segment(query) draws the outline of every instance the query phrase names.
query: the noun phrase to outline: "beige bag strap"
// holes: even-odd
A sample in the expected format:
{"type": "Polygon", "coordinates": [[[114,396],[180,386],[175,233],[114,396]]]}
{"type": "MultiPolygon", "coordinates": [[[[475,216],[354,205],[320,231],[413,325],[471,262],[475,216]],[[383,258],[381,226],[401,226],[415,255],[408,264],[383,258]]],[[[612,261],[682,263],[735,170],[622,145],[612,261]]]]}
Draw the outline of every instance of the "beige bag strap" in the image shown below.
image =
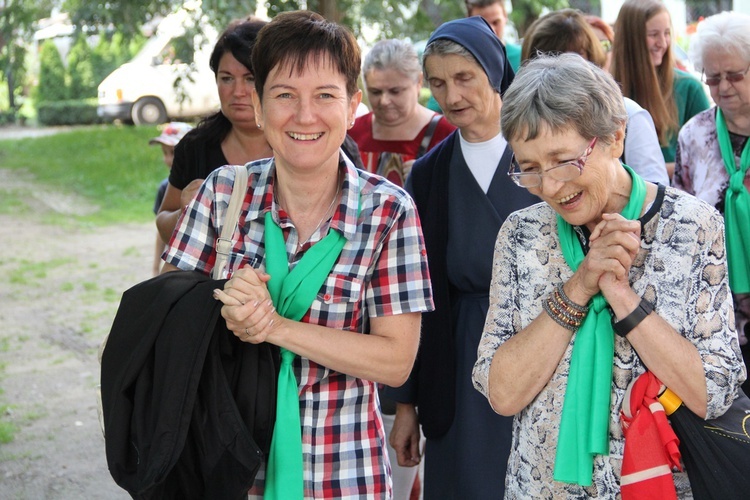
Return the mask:
{"type": "Polygon", "coordinates": [[[247,168],[243,165],[233,165],[235,172],[235,179],[229,205],[226,211],[221,233],[215,245],[217,255],[215,264],[210,275],[214,279],[222,279],[226,277],[227,273],[227,266],[232,247],[232,238],[239,220],[239,216],[247,189],[248,177],[247,168]]]}

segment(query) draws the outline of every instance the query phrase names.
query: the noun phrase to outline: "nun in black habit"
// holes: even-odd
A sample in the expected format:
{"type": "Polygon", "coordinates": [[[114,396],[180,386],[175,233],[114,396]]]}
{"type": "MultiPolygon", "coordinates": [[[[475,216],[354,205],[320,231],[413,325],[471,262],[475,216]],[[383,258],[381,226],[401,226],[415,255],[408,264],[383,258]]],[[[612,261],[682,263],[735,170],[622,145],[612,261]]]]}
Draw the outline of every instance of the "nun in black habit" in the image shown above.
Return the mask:
{"type": "Polygon", "coordinates": [[[540,201],[526,190],[518,190],[508,175],[512,152],[501,133],[500,120],[502,96],[514,77],[503,46],[484,19],[477,16],[446,22],[434,32],[427,43],[423,58],[424,71],[432,92],[447,119],[459,129],[415,163],[405,186],[415,200],[421,220],[427,249],[435,306],[435,312],[423,314],[421,346],[410,379],[401,388],[387,388],[386,394],[398,402],[396,420],[389,439],[398,453],[400,465],[417,465],[421,457],[419,446],[419,424],[426,438],[424,488],[424,499],[503,499],[506,465],[510,449],[512,418],[496,414],[482,395],[472,387],[471,376],[488,308],[494,243],[501,225],[510,213],[540,201]]]}

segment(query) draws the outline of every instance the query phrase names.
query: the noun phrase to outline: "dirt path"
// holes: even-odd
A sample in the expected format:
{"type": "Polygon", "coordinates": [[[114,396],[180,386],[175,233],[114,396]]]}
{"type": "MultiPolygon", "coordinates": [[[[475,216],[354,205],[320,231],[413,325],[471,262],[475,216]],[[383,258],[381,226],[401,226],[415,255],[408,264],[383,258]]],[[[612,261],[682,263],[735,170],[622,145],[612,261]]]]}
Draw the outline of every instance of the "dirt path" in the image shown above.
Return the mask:
{"type": "MultiPolygon", "coordinates": [[[[152,223],[93,229],[56,227],[45,223],[45,214],[50,210],[66,210],[77,206],[79,202],[56,193],[56,197],[41,195],[33,202],[38,211],[29,214],[15,215],[0,214],[0,390],[0,408],[8,407],[2,420],[16,425],[15,439],[10,444],[0,444],[0,499],[125,499],[130,497],[112,481],[107,468],[96,406],[95,391],[99,381],[98,346],[109,330],[122,291],[140,281],[149,278],[155,229],[152,223]]],[[[0,198],[9,188],[18,192],[28,180],[14,172],[0,169],[0,198]]]]}

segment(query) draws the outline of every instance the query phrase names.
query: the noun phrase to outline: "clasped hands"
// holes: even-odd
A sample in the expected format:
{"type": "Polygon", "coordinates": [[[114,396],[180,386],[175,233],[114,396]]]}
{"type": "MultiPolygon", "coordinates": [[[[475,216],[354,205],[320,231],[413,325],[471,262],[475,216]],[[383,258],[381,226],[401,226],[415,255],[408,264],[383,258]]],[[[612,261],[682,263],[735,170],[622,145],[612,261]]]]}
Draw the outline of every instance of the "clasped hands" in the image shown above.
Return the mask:
{"type": "Polygon", "coordinates": [[[622,215],[605,213],[592,232],[589,241],[589,250],[576,273],[582,286],[589,298],[600,292],[609,300],[630,290],[630,286],[628,278],[630,268],[634,261],[640,248],[640,238],[641,228],[639,220],[626,220],[622,215]]]}
{"type": "Polygon", "coordinates": [[[213,297],[223,303],[221,311],[222,317],[226,320],[227,326],[241,341],[257,344],[266,341],[280,318],[276,313],[275,309],[266,285],[270,278],[268,274],[260,270],[255,269],[250,266],[246,266],[233,274],[232,278],[225,283],[223,290],[214,289],[213,297]]]}

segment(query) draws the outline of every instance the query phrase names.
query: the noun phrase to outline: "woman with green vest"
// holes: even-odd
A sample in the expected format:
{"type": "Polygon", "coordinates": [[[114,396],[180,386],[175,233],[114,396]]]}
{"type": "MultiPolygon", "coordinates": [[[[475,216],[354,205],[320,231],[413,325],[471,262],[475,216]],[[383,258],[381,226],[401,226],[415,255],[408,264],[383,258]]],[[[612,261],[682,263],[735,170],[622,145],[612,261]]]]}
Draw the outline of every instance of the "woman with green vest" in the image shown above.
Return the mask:
{"type": "MultiPolygon", "coordinates": [[[[691,41],[689,53],[695,67],[702,71],[716,106],[697,115],[685,125],[679,134],[673,185],[711,204],[724,214],[731,290],[734,298],[736,324],[746,366],[750,360],[750,280],[750,15],[734,12],[723,12],[702,21],[691,41]]],[[[746,393],[750,391],[750,382],[742,385],[746,393]]]]}
{"type": "Polygon", "coordinates": [[[678,132],[683,125],[696,114],[709,108],[707,95],[698,79],[678,68],[672,51],[672,31],[671,18],[666,6],[661,0],[626,0],[621,7],[614,27],[615,35],[611,71],[616,81],[620,83],[623,95],[633,100],[650,113],[655,125],[670,178],[673,174],[678,132]]]}
{"type": "Polygon", "coordinates": [[[680,397],[687,408],[703,418],[712,419],[726,412],[745,377],[736,336],[725,254],[723,220],[712,206],[673,188],[649,183],[620,161],[627,115],[618,85],[610,75],[577,54],[567,53],[555,57],[539,56],[523,66],[505,94],[502,111],[502,130],[515,154],[509,174],[519,187],[539,196],[544,202],[509,215],[496,238],[489,309],[473,373],[474,385],[500,415],[515,415],[513,439],[506,475],[506,498],[620,498],[622,485],[638,483],[643,477],[652,478],[674,497],[690,498],[690,485],[686,472],[673,472],[667,463],[651,468],[638,456],[628,463],[628,439],[639,439],[638,433],[624,434],[621,413],[629,384],[647,370],[680,397]]]}
{"type": "MultiPolygon", "coordinates": [[[[361,63],[357,41],[348,30],[309,11],[280,13],[260,31],[252,55],[256,91],[252,99],[258,128],[263,130],[275,156],[246,164],[248,182],[229,261],[231,277],[215,294],[229,329],[241,340],[251,343],[269,342],[281,348],[276,418],[270,450],[249,497],[297,500],[304,498],[392,498],[391,475],[377,393],[377,384],[401,385],[409,374],[417,352],[421,312],[433,309],[423,236],[415,208],[405,191],[382,178],[356,168],[340,149],[362,96],[356,85],[361,63]]],[[[233,188],[235,168],[222,168],[210,174],[182,216],[166,255],[167,267],[210,273],[216,259],[214,247],[233,188]]]]}

